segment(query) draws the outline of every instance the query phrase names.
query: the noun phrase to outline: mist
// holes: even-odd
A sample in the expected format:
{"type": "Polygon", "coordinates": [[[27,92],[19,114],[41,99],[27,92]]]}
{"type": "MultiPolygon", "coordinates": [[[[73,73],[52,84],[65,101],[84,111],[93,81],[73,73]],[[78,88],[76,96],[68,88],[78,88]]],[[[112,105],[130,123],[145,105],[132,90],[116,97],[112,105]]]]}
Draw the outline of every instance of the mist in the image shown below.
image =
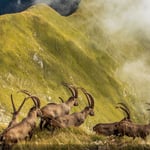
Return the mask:
{"type": "MultiPolygon", "coordinates": [[[[124,38],[123,41],[125,42],[127,41],[127,44],[132,46],[129,52],[130,54],[132,50],[133,51],[136,51],[136,53],[140,53],[130,58],[127,58],[118,70],[117,74],[120,79],[127,83],[131,88],[131,94],[138,98],[140,102],[141,108],[144,103],[142,102],[149,102],[150,96],[150,65],[149,61],[150,51],[150,44],[149,46],[150,38],[150,27],[149,29],[150,23],[150,1],[148,0],[137,0],[133,2],[129,1],[123,1],[114,0],[112,6],[106,4],[106,14],[104,14],[104,18],[103,22],[105,27],[110,34],[110,35],[117,35],[117,37],[120,32],[121,36],[118,37],[120,38],[124,38]],[[131,40],[128,41],[128,39],[133,39],[131,40]],[[135,50],[132,49],[134,46],[135,50]]],[[[120,41],[118,38],[118,42],[120,41]]],[[[115,37],[113,36],[110,38],[115,37]]],[[[122,44],[123,46],[123,43],[119,43],[122,44]]]]}
{"type": "Polygon", "coordinates": [[[119,78],[125,82],[129,82],[128,83],[131,88],[131,90],[132,94],[139,98],[141,102],[142,101],[149,102],[150,100],[150,67],[146,62],[144,57],[140,57],[142,58],[137,58],[136,60],[132,61],[126,61],[123,65],[123,66],[118,69],[117,73],[119,78]]]}
{"type": "Polygon", "coordinates": [[[148,0],[133,0],[135,1],[127,0],[121,0],[123,1],[116,0],[110,1],[112,0],[105,0],[101,1],[95,0],[92,5],[96,5],[99,3],[100,6],[102,6],[104,11],[103,16],[101,21],[110,32],[117,32],[118,30],[122,30],[122,29],[131,31],[138,30],[146,30],[150,31],[149,29],[150,21],[150,1],[148,0]]]}
{"type": "MultiPolygon", "coordinates": [[[[93,1],[89,1],[88,8],[92,12],[92,16],[88,22],[92,22],[88,25],[92,30],[96,24],[100,31],[102,28],[104,33],[107,34],[108,40],[105,47],[111,49],[111,43],[113,40],[115,47],[114,45],[113,55],[119,63],[120,60],[114,56],[118,56],[118,54],[123,53],[124,49],[125,53],[122,57],[125,59],[121,62],[119,67],[116,72],[117,77],[121,80],[126,83],[131,87],[131,91],[134,96],[141,100],[139,101],[149,102],[150,98],[150,62],[149,60],[150,52],[150,0],[135,0],[134,1],[128,0],[104,0],[98,1],[100,0],[95,0],[93,1]]],[[[97,43],[99,43],[99,47],[101,47],[100,42],[101,44],[101,39],[97,37],[97,43]]]]}
{"type": "MultiPolygon", "coordinates": [[[[130,90],[130,94],[134,95],[135,101],[134,107],[138,110],[140,117],[146,116],[149,118],[148,114],[146,111],[147,105],[146,107],[145,102],[150,102],[150,63],[149,59],[150,55],[150,18],[150,0],[137,0],[133,1],[127,0],[121,0],[123,1],[115,0],[112,1],[108,0],[104,0],[103,3],[104,10],[105,10],[101,21],[104,27],[108,34],[112,40],[116,40],[118,47],[116,47],[118,51],[124,50],[128,54],[124,54],[125,59],[116,72],[117,77],[123,82],[128,84],[130,90]]],[[[114,54],[115,56],[115,51],[114,54]]],[[[149,119],[144,119],[147,120],[149,119]]]]}

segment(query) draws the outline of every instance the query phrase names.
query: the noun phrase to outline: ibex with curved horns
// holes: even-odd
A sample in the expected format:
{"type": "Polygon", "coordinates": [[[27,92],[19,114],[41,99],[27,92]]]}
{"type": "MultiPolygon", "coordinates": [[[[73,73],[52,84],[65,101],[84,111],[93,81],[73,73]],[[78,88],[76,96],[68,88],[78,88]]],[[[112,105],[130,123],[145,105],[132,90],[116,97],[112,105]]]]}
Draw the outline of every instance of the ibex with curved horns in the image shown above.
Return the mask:
{"type": "MultiPolygon", "coordinates": [[[[67,87],[70,91],[72,95],[73,96],[70,96],[68,100],[64,102],[63,100],[62,103],[59,104],[55,103],[48,103],[45,107],[44,105],[41,109],[42,115],[40,124],[40,128],[42,129],[44,124],[45,129],[46,128],[51,124],[49,124],[49,120],[51,120],[53,118],[60,117],[58,116],[63,116],[69,114],[70,111],[73,106],[78,106],[78,100],[77,102],[78,94],[78,90],[73,86],[66,83],[63,83],[63,85],[67,87]]],[[[61,100],[63,99],[59,97],[61,100]]]]}
{"type": "MultiPolygon", "coordinates": [[[[139,137],[145,140],[146,138],[150,133],[150,123],[148,124],[140,125],[142,124],[138,124],[131,122],[126,121],[122,122],[119,122],[117,129],[118,127],[118,131],[121,135],[122,136],[127,135],[125,136],[132,137],[134,139],[137,137],[139,137]]],[[[148,104],[150,105],[149,102],[148,104]]],[[[150,110],[150,109],[146,109],[149,110],[150,110]]]]}
{"type": "Polygon", "coordinates": [[[85,95],[88,101],[88,105],[90,106],[86,106],[81,112],[76,112],[69,115],[66,115],[58,117],[54,119],[52,119],[51,124],[54,128],[54,129],[59,127],[60,128],[64,128],[73,126],[77,127],[84,123],[84,122],[88,115],[93,116],[94,116],[94,99],[90,93],[89,95],[88,91],[87,93],[85,89],[81,88],[81,89],[85,95]]]}
{"type": "Polygon", "coordinates": [[[18,109],[17,111],[16,109],[13,98],[12,93],[11,95],[11,101],[13,109],[12,115],[12,119],[9,123],[8,125],[3,131],[0,136],[1,141],[3,137],[3,134],[10,128],[14,126],[18,123],[18,119],[19,113],[25,102],[28,98],[24,98],[24,99],[18,109]]]}
{"type": "Polygon", "coordinates": [[[7,145],[11,145],[17,143],[18,141],[25,140],[29,137],[30,138],[31,138],[33,133],[33,129],[34,129],[36,125],[36,121],[37,117],[40,112],[40,102],[39,98],[38,98],[35,96],[30,96],[25,99],[33,98],[32,99],[34,103],[36,105],[32,107],[25,118],[20,122],[13,126],[7,129],[2,136],[1,140],[2,140],[3,144],[3,148],[4,150],[7,145]]]}
{"type": "Polygon", "coordinates": [[[101,123],[97,124],[93,127],[93,131],[94,131],[98,134],[102,134],[106,136],[112,136],[110,135],[119,136],[120,134],[118,131],[118,124],[121,122],[125,122],[123,121],[130,122],[131,122],[130,112],[127,106],[123,103],[118,103],[118,107],[117,105],[116,108],[119,108],[125,112],[127,116],[122,119],[122,120],[118,122],[108,123],[101,123]]]}
{"type": "Polygon", "coordinates": [[[17,124],[19,122],[17,121],[20,111],[22,108],[24,104],[27,99],[28,98],[24,98],[24,99],[18,109],[17,111],[16,109],[13,98],[12,93],[11,95],[11,101],[13,109],[12,118],[12,119],[7,128],[11,127],[17,124]]]}

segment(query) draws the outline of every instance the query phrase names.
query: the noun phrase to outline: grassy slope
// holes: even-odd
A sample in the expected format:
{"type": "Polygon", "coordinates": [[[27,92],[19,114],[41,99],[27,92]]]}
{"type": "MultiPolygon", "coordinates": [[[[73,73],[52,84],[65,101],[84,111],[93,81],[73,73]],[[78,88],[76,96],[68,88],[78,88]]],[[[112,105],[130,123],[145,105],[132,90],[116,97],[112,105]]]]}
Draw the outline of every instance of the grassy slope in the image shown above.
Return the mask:
{"type": "MultiPolygon", "coordinates": [[[[69,95],[65,88],[60,85],[62,81],[70,82],[85,88],[95,97],[95,117],[89,117],[84,125],[78,130],[69,130],[71,134],[71,139],[66,137],[63,141],[64,144],[81,144],[86,135],[87,140],[86,140],[85,144],[93,140],[98,139],[90,131],[93,125],[99,122],[106,122],[119,120],[122,116],[118,110],[115,110],[114,105],[118,102],[124,100],[128,103],[132,98],[128,91],[128,87],[117,79],[114,73],[119,64],[114,59],[108,52],[103,51],[103,47],[99,48],[91,39],[86,36],[85,31],[79,27],[68,19],[59,15],[46,5],[37,5],[24,12],[16,14],[0,16],[0,33],[1,37],[0,44],[0,70],[1,68],[0,77],[0,101],[2,106],[7,110],[3,113],[10,116],[10,109],[11,107],[9,97],[12,92],[16,101],[16,105],[18,105],[23,97],[22,95],[15,92],[19,89],[26,89],[39,96],[43,106],[51,96],[52,101],[58,102],[58,96],[61,96],[66,99],[69,95]],[[81,135],[81,138],[77,135],[81,135]]],[[[64,138],[66,130],[62,134],[56,135],[48,143],[60,144],[64,138]]],[[[80,106],[73,110],[80,111],[87,103],[81,92],[80,94],[80,106]]],[[[41,140],[48,141],[44,138],[40,136],[40,132],[37,136],[41,140]]],[[[24,108],[24,113],[28,108],[31,103],[24,108]]],[[[3,116],[2,123],[6,122],[3,116]]]]}
{"type": "MultiPolygon", "coordinates": [[[[117,80],[120,79],[126,82],[122,86],[127,86],[124,90],[124,96],[130,94],[135,96],[129,100],[127,97],[128,104],[132,110],[132,117],[135,118],[137,117],[139,122],[147,121],[140,118],[143,118],[143,112],[149,118],[144,109],[146,107],[144,103],[150,98],[146,94],[149,90],[149,77],[142,77],[140,73],[141,69],[138,66],[138,61],[144,64],[142,69],[148,70],[142,72],[146,76],[149,70],[149,57],[148,57],[150,53],[149,48],[149,44],[150,38],[148,33],[142,32],[141,29],[131,27],[127,26],[128,27],[118,29],[117,32],[113,32],[105,26],[104,21],[107,17],[107,8],[105,9],[106,6],[102,6],[106,3],[104,2],[99,2],[99,5],[96,5],[95,2],[88,0],[83,0],[80,5],[79,9],[76,13],[66,19],[74,26],[88,37],[89,41],[94,45],[94,50],[102,51],[106,53],[109,57],[113,59],[114,63],[113,65],[116,72],[117,80]],[[135,63],[135,66],[130,67],[131,63],[135,63]],[[124,68],[125,64],[129,64],[128,67],[124,68]],[[136,78],[136,74],[140,78],[138,79],[136,78]],[[139,71],[130,71],[135,69],[139,71]],[[123,69],[127,71],[122,72],[123,69]],[[141,92],[141,86],[143,90],[141,92]],[[143,84],[146,83],[148,84],[143,84]]],[[[123,102],[125,97],[122,97],[123,102]]]]}
{"type": "Polygon", "coordinates": [[[81,2],[79,9],[76,13],[66,19],[75,25],[75,27],[82,31],[94,44],[99,49],[109,53],[108,54],[118,61],[118,65],[121,65],[124,61],[134,59],[141,55],[143,53],[147,51],[148,45],[149,36],[143,33],[143,36],[141,30],[136,29],[128,27],[123,29],[122,28],[117,30],[117,32],[110,32],[113,31],[105,27],[104,20],[108,18],[105,18],[105,17],[107,9],[104,5],[105,4],[103,1],[97,5],[93,2],[89,0],[85,0],[81,2]]]}
{"type": "MultiPolygon", "coordinates": [[[[5,15],[0,17],[1,25],[0,29],[2,40],[0,41],[1,53],[1,90],[5,92],[1,92],[1,102],[5,104],[9,101],[9,93],[14,92],[18,89],[24,88],[38,94],[43,102],[46,96],[50,96],[54,99],[58,99],[58,96],[63,95],[67,96],[65,89],[59,84],[63,81],[71,82],[84,87],[93,94],[96,100],[99,104],[105,102],[111,105],[122,98],[122,88],[113,75],[113,72],[115,68],[115,63],[112,58],[108,56],[105,52],[96,50],[93,46],[79,30],[77,30],[68,23],[65,18],[60,16],[48,7],[44,5],[38,5],[22,13],[10,15],[5,15]],[[4,100],[5,96],[8,101],[4,100]]],[[[98,109],[102,107],[104,106],[97,106],[98,109]]],[[[115,116],[110,116],[115,118],[115,116]]]]}

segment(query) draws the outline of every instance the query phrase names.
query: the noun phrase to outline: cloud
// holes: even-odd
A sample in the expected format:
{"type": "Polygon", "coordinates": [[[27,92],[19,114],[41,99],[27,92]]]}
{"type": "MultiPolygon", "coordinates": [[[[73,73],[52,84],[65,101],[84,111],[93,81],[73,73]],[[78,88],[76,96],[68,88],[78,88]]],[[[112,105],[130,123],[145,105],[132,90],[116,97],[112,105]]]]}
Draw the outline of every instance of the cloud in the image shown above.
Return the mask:
{"type": "Polygon", "coordinates": [[[106,26],[107,26],[110,31],[116,31],[124,29],[124,30],[128,30],[132,31],[139,30],[145,31],[149,30],[150,22],[150,1],[148,0],[140,0],[142,1],[137,0],[130,2],[132,1],[127,0],[123,2],[122,1],[114,0],[112,5],[106,6],[107,7],[107,11],[105,16],[103,17],[106,17],[104,21],[105,25],[106,26]]]}
{"type": "MultiPolygon", "coordinates": [[[[144,100],[148,102],[150,97],[150,68],[148,64],[147,64],[145,60],[145,56],[141,57],[140,57],[132,61],[127,61],[119,68],[117,73],[118,77],[119,78],[125,82],[127,82],[136,94],[136,95],[139,99],[144,100]]],[[[133,92],[132,94],[134,94],[133,92]]]]}
{"type": "MultiPolygon", "coordinates": [[[[95,26],[97,26],[97,33],[99,26],[99,30],[103,30],[104,33],[107,37],[106,48],[112,49],[112,54],[118,63],[121,59],[122,65],[117,69],[117,77],[128,84],[133,89],[132,94],[136,95],[140,99],[146,101],[150,98],[150,64],[149,58],[150,54],[150,0],[133,0],[135,1],[127,0],[95,0],[91,1],[89,0],[88,9],[91,13],[90,22],[88,19],[88,23],[89,28],[94,29],[95,26]],[[126,58],[123,61],[122,57],[126,58]]],[[[97,36],[97,41],[102,39],[97,36]]],[[[102,43],[100,41],[96,43],[102,43]]],[[[103,48],[105,50],[104,45],[103,48]]]]}
{"type": "Polygon", "coordinates": [[[148,0],[133,0],[135,1],[127,0],[93,0],[91,3],[89,0],[89,11],[91,8],[93,12],[93,9],[95,9],[95,13],[93,17],[94,18],[95,17],[97,21],[101,22],[110,32],[116,32],[123,29],[126,30],[132,30],[132,31],[136,29],[141,30],[149,30],[150,22],[150,1],[148,0]]]}

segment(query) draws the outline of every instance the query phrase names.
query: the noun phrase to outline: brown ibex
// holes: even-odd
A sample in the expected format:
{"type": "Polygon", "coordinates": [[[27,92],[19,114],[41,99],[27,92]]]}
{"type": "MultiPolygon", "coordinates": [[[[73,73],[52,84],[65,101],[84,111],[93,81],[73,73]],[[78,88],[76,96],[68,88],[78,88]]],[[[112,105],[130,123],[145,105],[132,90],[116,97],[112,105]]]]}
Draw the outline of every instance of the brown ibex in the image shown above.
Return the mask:
{"type": "Polygon", "coordinates": [[[81,88],[86,97],[88,101],[88,105],[90,106],[86,106],[81,112],[76,112],[71,114],[58,117],[54,119],[52,119],[51,124],[54,128],[54,129],[57,128],[64,128],[73,126],[77,127],[84,123],[84,122],[88,115],[93,116],[94,116],[94,97],[93,99],[92,95],[87,92],[86,91],[85,89],[81,88]]]}
{"type": "Polygon", "coordinates": [[[13,109],[12,118],[12,119],[9,124],[7,128],[9,128],[17,124],[18,123],[18,119],[17,121],[19,114],[19,113],[24,104],[27,99],[28,98],[24,98],[23,102],[21,104],[18,109],[17,111],[16,109],[12,95],[11,93],[11,101],[13,109]]]}
{"type": "Polygon", "coordinates": [[[32,107],[25,118],[20,122],[13,126],[7,129],[5,133],[3,135],[1,139],[3,143],[3,146],[4,150],[6,145],[11,145],[17,143],[18,141],[25,140],[29,137],[30,138],[31,138],[33,133],[33,129],[34,129],[36,125],[36,121],[37,117],[40,113],[40,100],[35,96],[30,96],[26,99],[32,98],[33,102],[34,102],[35,106],[32,107]]]}
{"type": "Polygon", "coordinates": [[[11,101],[13,109],[12,118],[12,119],[9,123],[8,125],[3,131],[0,136],[0,139],[2,139],[4,133],[10,128],[14,126],[18,123],[18,119],[19,113],[24,104],[27,99],[28,98],[24,98],[23,102],[21,104],[18,109],[17,111],[16,108],[17,107],[15,107],[12,95],[11,93],[11,101]]]}
{"type": "MultiPolygon", "coordinates": [[[[66,83],[63,83],[64,87],[65,86],[71,91],[72,95],[68,100],[64,102],[63,100],[62,103],[59,104],[55,103],[48,103],[45,107],[44,105],[41,109],[42,115],[40,123],[40,129],[44,128],[43,127],[43,126],[48,129],[48,125],[50,125],[49,122],[50,120],[57,117],[62,116],[69,114],[70,111],[73,106],[78,106],[78,102],[77,100],[78,96],[78,92],[76,87],[73,86],[66,83]]],[[[63,98],[58,97],[61,99],[63,98]]]]}
{"type": "MultiPolygon", "coordinates": [[[[145,140],[146,138],[150,133],[150,122],[149,124],[141,125],[143,124],[138,124],[131,122],[126,121],[122,122],[119,122],[118,126],[117,129],[118,127],[118,132],[123,136],[125,135],[129,137],[132,137],[134,139],[137,137],[139,137],[145,140]]],[[[147,110],[149,110],[148,108],[147,110]]]]}
{"type": "Polygon", "coordinates": [[[125,122],[123,121],[130,122],[131,122],[131,119],[129,110],[126,105],[122,103],[117,103],[120,105],[116,106],[116,108],[120,108],[121,109],[125,112],[127,116],[122,119],[122,120],[118,122],[108,123],[102,123],[96,124],[93,128],[93,132],[94,130],[97,134],[101,134],[107,136],[113,136],[111,135],[116,136],[120,136],[120,133],[118,131],[118,124],[121,122],[125,122]]]}

